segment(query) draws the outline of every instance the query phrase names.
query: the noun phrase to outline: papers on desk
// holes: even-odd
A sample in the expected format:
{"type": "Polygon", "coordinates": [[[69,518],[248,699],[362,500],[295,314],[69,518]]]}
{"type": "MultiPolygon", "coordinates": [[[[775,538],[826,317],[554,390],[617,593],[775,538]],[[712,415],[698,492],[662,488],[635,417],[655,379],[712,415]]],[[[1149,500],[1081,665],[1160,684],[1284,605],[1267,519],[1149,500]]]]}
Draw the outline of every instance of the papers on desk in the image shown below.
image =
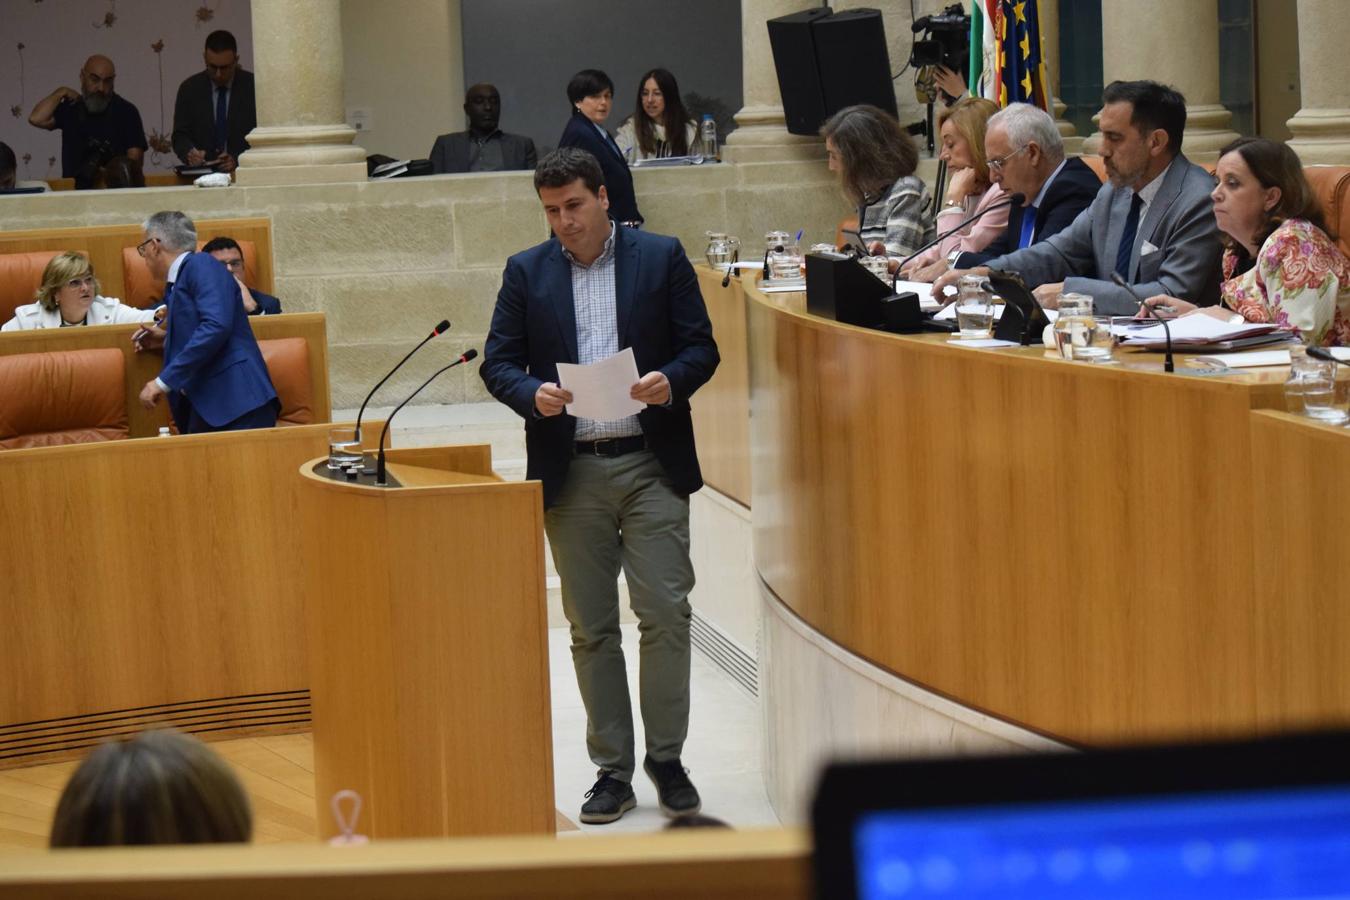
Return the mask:
{"type": "Polygon", "coordinates": [[[568,414],[600,421],[613,421],[634,415],[645,408],[645,404],[630,397],[630,389],[639,379],[632,348],[628,347],[613,356],[589,365],[557,363],[560,387],[572,393],[574,400],[565,407],[568,414]]]}
{"type": "Polygon", "coordinates": [[[1350,347],[1326,347],[1326,351],[1332,355],[1338,362],[1346,362],[1350,363],[1350,347]]]}
{"type": "Polygon", "coordinates": [[[1205,355],[1192,358],[1194,362],[1209,366],[1225,368],[1238,368],[1280,366],[1287,366],[1291,364],[1290,352],[1286,350],[1272,350],[1241,353],[1205,355]]]}
{"type": "Polygon", "coordinates": [[[764,267],[761,261],[739,261],[718,267],[717,271],[725,273],[729,268],[733,268],[738,271],[753,271],[760,270],[764,267]]]}
{"type": "MultiPolygon", "coordinates": [[[[1172,344],[1176,347],[1202,345],[1272,334],[1277,330],[1277,325],[1246,322],[1225,322],[1204,313],[1197,313],[1178,317],[1169,321],[1172,344]]],[[[1141,319],[1116,325],[1111,328],[1124,345],[1160,349],[1166,346],[1166,335],[1163,326],[1159,323],[1141,319]]]]}
{"type": "MultiPolygon", "coordinates": [[[[952,303],[933,316],[934,321],[949,321],[956,318],[956,303],[952,303]]],[[[995,321],[1000,320],[1005,307],[1004,305],[994,305],[994,317],[995,321]]]]}
{"type": "Polygon", "coordinates": [[[900,294],[911,292],[917,294],[920,301],[920,309],[924,311],[935,311],[941,306],[941,302],[935,299],[932,294],[932,285],[927,283],[900,280],[895,283],[895,293],[900,294]]]}

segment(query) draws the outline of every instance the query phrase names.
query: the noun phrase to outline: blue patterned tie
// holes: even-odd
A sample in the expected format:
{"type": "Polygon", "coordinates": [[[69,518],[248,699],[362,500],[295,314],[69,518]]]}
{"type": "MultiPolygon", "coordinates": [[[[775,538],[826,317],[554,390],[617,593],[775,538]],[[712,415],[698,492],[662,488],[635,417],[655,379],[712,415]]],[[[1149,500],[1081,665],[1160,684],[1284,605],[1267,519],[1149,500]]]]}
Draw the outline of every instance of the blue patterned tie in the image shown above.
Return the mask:
{"type": "Polygon", "coordinates": [[[219,153],[227,153],[227,99],[228,95],[226,88],[218,87],[215,114],[215,130],[216,148],[219,153]]]}
{"type": "Polygon", "coordinates": [[[1137,233],[1141,209],[1143,204],[1141,197],[1135,192],[1132,199],[1130,210],[1126,219],[1125,226],[1118,249],[1115,270],[1123,279],[1130,280],[1130,261],[1134,243],[1137,233]]]}

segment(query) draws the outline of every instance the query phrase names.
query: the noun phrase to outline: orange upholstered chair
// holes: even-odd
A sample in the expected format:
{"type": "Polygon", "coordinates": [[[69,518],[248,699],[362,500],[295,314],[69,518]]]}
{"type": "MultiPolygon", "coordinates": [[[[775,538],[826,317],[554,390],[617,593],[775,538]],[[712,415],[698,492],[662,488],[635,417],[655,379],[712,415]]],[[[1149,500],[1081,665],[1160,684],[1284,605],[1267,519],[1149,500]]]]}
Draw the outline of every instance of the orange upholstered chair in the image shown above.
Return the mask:
{"type": "Polygon", "coordinates": [[[313,399],[313,386],[310,379],[308,345],[305,339],[300,337],[259,340],[258,345],[281,404],[281,410],[278,417],[278,425],[295,425],[310,424],[316,422],[313,399]]]}
{"type": "Polygon", "coordinates": [[[0,449],[39,447],[121,439],[129,437],[126,397],[124,353],[117,348],[94,349],[0,356],[0,449]]]}
{"type": "Polygon", "coordinates": [[[0,254],[0,325],[14,317],[14,310],[19,306],[34,302],[36,292],[41,284],[43,271],[47,265],[60,251],[46,250],[24,253],[0,254]]]}
{"type": "Polygon", "coordinates": [[[1321,204],[1330,236],[1335,239],[1342,252],[1350,256],[1350,166],[1310,166],[1304,168],[1304,172],[1321,204]]]}
{"type": "MultiPolygon", "coordinates": [[[[126,296],[121,298],[123,302],[135,307],[147,308],[157,303],[162,299],[163,285],[154,282],[144,261],[138,253],[134,245],[122,250],[126,296]]],[[[257,285],[258,269],[256,242],[248,240],[237,241],[243,254],[245,269],[244,278],[245,284],[257,285]]],[[[199,250],[205,245],[206,241],[198,241],[197,246],[199,250]]]]}

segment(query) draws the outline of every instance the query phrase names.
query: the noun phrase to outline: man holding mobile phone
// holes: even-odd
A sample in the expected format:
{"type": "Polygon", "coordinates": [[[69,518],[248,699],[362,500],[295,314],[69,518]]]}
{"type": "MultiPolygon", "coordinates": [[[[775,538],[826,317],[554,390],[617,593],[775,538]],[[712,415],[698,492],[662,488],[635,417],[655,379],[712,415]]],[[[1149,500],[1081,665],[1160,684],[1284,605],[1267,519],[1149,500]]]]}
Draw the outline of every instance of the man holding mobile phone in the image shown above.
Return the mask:
{"type": "Polygon", "coordinates": [[[193,166],[210,165],[222,172],[231,173],[236,169],[238,155],[248,149],[246,135],[256,127],[256,100],[253,74],[239,66],[236,40],[230,32],[218,29],[207,36],[204,53],[205,69],[183,81],[178,91],[174,110],[173,149],[183,163],[193,166]]]}

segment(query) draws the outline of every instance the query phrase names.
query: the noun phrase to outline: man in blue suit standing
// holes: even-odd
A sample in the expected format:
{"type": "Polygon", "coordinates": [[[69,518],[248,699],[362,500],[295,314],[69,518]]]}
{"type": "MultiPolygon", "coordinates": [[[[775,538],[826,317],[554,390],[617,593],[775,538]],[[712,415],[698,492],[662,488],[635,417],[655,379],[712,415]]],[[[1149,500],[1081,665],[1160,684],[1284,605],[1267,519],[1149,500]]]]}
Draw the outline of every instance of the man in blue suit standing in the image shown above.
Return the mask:
{"type": "Polygon", "coordinates": [[[676,239],[619,227],[612,219],[601,167],[593,155],[577,148],[559,148],[537,165],[534,183],[555,237],[507,260],[480,372],[490,392],[526,420],[527,478],[542,480],[546,530],[562,585],[563,605],[571,627],[573,661],[588,719],[587,745],[599,776],[581,809],[582,823],[613,822],[637,804],[631,784],[635,768],[634,731],[619,624],[618,573],[625,571],[631,606],[640,621],[640,702],[646,742],[644,769],[656,785],[660,808],[671,817],[698,813],[702,802],[680,761],[688,723],[690,662],[690,593],[695,579],[689,555],[689,494],[702,487],[688,400],[712,375],[720,359],[693,269],[676,239]],[[646,406],[636,415],[610,422],[578,418],[566,412],[573,395],[558,385],[558,362],[589,364],[603,359],[631,347],[641,376],[628,393],[646,406]]]}
{"type": "Polygon", "coordinates": [[[166,281],[164,299],[168,309],[167,330],[164,336],[164,365],[159,376],[146,383],[139,397],[143,407],[152,408],[166,395],[180,432],[191,433],[273,427],[281,406],[248,321],[238,285],[226,267],[207,253],[194,252],[198,238],[192,221],[180,211],[166,211],[153,214],[144,224],[144,239],[137,248],[155,279],[166,281]]]}

